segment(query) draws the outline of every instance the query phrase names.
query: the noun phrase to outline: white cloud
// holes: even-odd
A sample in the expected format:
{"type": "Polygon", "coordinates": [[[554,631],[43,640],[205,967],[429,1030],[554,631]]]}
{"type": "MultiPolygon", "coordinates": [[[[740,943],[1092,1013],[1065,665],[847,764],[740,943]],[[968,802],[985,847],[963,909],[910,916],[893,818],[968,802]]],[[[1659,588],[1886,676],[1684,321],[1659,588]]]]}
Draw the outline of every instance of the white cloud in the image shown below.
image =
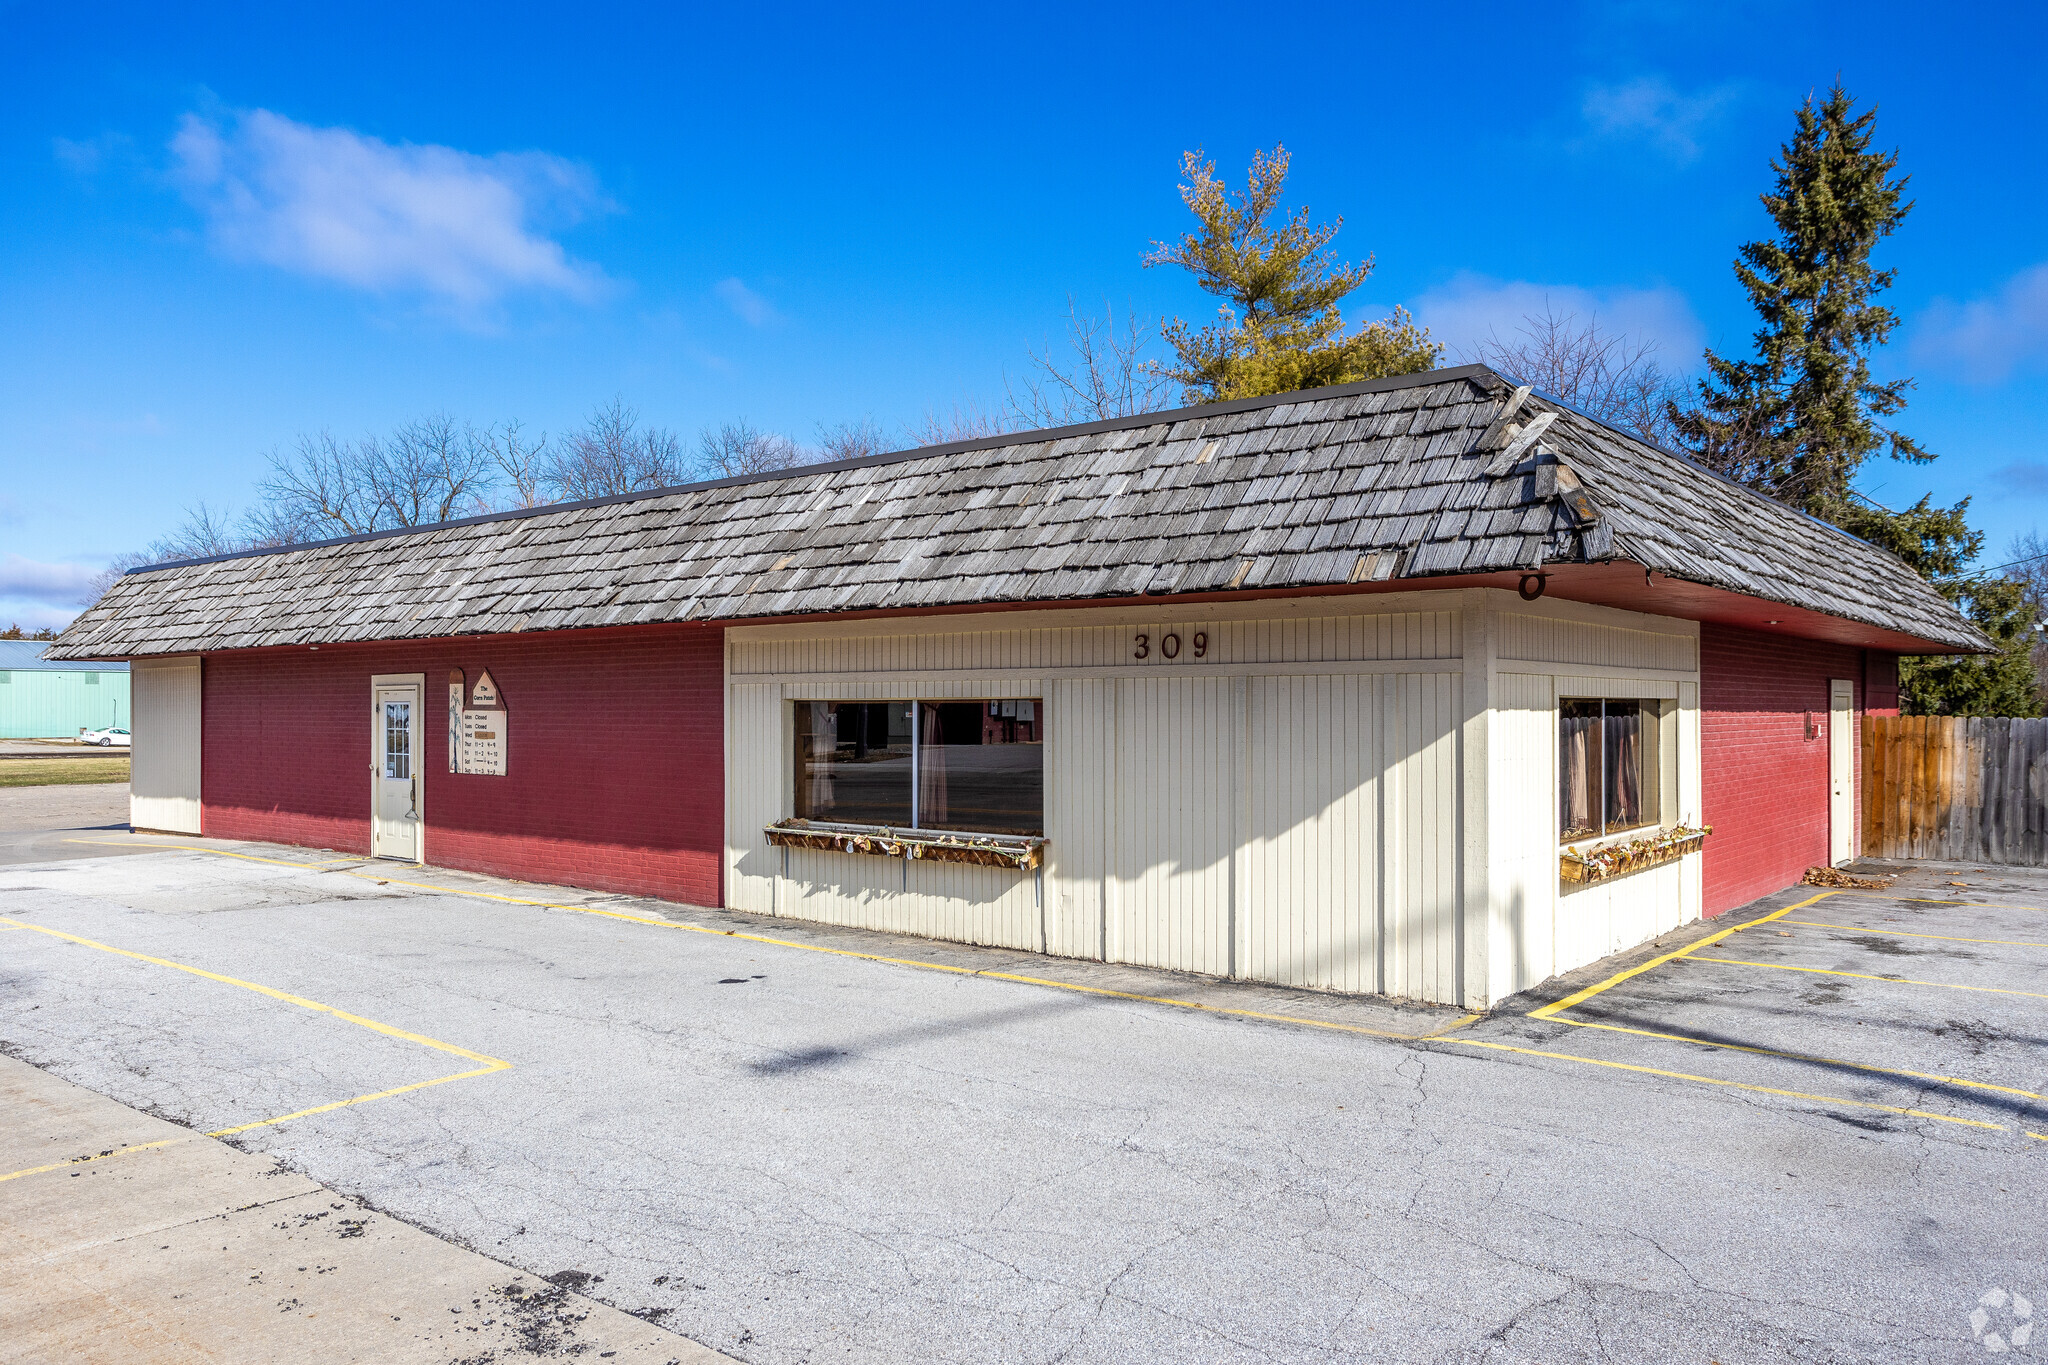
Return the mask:
{"type": "Polygon", "coordinates": [[[87,590],[100,569],[73,564],[38,562],[12,552],[0,557],[0,600],[22,601],[62,607],[74,606],[87,590]]]}
{"type": "Polygon", "coordinates": [[[1697,365],[1705,345],[1705,331],[1683,294],[1667,286],[1645,289],[1590,289],[1574,285],[1499,280],[1463,271],[1447,283],[1420,296],[1408,307],[1457,362],[1470,357],[1478,344],[1497,334],[1504,341],[1514,341],[1527,316],[1575,314],[1582,322],[1597,317],[1603,331],[1656,343],[1658,363],[1669,372],[1685,373],[1697,365]]]}
{"type": "Polygon", "coordinates": [[[2006,465],[1997,470],[1994,477],[2005,492],[2037,498],[2048,494],[2048,465],[2037,461],[2021,461],[2006,465]]]}
{"type": "Polygon", "coordinates": [[[1694,160],[1699,155],[1701,135],[1738,93],[1733,85],[1724,85],[1689,94],[1682,93],[1663,77],[1649,76],[1624,82],[1589,86],[1581,100],[1581,118],[1595,137],[1644,140],[1681,164],[1694,160]]]}
{"type": "Polygon", "coordinates": [[[1960,303],[1939,299],[1918,318],[1910,346],[1917,360],[1972,382],[1989,384],[2003,381],[2017,368],[2048,363],[2048,263],[2013,275],[1994,295],[1960,303]]]}
{"type": "Polygon", "coordinates": [[[596,297],[605,281],[597,268],[571,258],[542,225],[559,228],[604,205],[591,174],[562,158],[538,152],[481,156],[439,145],[392,144],[342,128],[315,128],[262,109],[217,121],[188,114],[171,144],[178,179],[207,220],[211,242],[230,258],[258,261],[381,294],[418,293],[470,319],[514,292],[550,293],[585,302],[596,297]]]}
{"type": "Polygon", "coordinates": [[[52,152],[58,162],[76,175],[89,176],[98,171],[109,158],[126,153],[130,146],[130,139],[124,134],[110,132],[92,138],[77,140],[60,137],[52,138],[52,152]]]}
{"type": "Polygon", "coordinates": [[[778,314],[766,298],[748,287],[737,276],[720,281],[714,288],[714,293],[739,317],[750,325],[759,328],[777,320],[778,314]]]}

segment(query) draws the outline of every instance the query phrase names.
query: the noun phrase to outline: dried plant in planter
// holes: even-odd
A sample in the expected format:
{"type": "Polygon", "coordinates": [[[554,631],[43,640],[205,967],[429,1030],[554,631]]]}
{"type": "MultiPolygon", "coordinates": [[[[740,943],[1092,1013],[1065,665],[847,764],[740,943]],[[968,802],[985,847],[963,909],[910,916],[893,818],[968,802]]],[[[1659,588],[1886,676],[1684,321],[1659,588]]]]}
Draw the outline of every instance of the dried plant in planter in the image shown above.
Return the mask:
{"type": "Polygon", "coordinates": [[[1041,864],[1046,839],[1038,836],[1002,835],[854,826],[792,818],[767,826],[764,831],[772,845],[792,847],[1031,870],[1041,864]]]}
{"type": "Polygon", "coordinates": [[[1673,861],[1701,848],[1713,827],[1677,825],[1638,839],[1560,857],[1561,880],[1578,883],[1600,881],[1673,861]]]}

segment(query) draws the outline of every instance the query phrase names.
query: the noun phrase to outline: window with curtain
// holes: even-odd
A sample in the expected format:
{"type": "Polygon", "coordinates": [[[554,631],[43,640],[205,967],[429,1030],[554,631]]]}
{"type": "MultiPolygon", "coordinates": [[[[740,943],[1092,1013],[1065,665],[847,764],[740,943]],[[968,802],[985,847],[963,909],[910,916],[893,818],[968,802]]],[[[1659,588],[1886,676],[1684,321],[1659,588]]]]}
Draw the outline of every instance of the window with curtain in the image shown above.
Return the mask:
{"type": "Polygon", "coordinates": [[[912,704],[908,702],[796,702],[795,708],[795,813],[803,818],[836,822],[906,827],[912,824],[912,704]]]}
{"type": "Polygon", "coordinates": [[[1654,824],[1659,822],[1658,703],[1633,700],[1564,700],[1559,707],[1559,822],[1561,842],[1572,842],[1654,824]]]}
{"type": "Polygon", "coordinates": [[[889,702],[795,702],[795,815],[810,820],[965,832],[1042,835],[1044,831],[1043,764],[1044,703],[1040,698],[889,702]]]}

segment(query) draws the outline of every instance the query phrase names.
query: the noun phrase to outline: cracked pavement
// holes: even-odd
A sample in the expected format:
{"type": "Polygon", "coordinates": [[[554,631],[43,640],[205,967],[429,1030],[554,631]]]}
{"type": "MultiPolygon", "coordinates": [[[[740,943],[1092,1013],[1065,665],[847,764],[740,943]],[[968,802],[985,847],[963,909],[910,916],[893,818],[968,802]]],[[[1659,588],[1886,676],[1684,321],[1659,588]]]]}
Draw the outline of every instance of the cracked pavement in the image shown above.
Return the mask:
{"type": "MultiPolygon", "coordinates": [[[[1892,1074],[1909,1071],[2043,1092],[2048,999],[1900,985],[1885,975],[2043,993],[2048,950],[1959,940],[2047,943],[2048,875],[1957,871],[1987,904],[1935,907],[1847,892],[1792,916],[1847,928],[1759,926],[1710,950],[1748,965],[1674,961],[1553,1020],[1525,1019],[1526,997],[1467,1030],[1424,1044],[1233,1017],[465,896],[463,890],[539,898],[836,948],[982,967],[1417,1033],[1446,1023],[1442,1012],[1292,993],[381,865],[392,877],[447,885],[448,893],[194,853],[162,852],[0,868],[0,914],[264,985],[511,1062],[513,1068],[245,1132],[234,1143],[403,1220],[749,1362],[1887,1361],[1960,1359],[1979,1352],[1967,1315],[1993,1286],[2048,1302],[2048,1224],[2041,1216],[2048,1113],[2035,1098],[1892,1074]],[[1617,1065],[1473,1048],[1464,1037],[1617,1065]],[[1762,1087],[1736,1089],[1620,1068],[1646,1067],[1762,1087]]],[[[205,979],[21,930],[0,932],[0,1036],[10,1054],[102,1094],[203,1131],[451,1073],[460,1060],[205,979]]],[[[1623,960],[1643,961],[1759,911],[1690,927],[1623,960]]],[[[1545,1000],[1607,976],[1611,962],[1551,985],[1545,1000]]],[[[236,845],[245,851],[308,863],[324,854],[236,845]]]]}

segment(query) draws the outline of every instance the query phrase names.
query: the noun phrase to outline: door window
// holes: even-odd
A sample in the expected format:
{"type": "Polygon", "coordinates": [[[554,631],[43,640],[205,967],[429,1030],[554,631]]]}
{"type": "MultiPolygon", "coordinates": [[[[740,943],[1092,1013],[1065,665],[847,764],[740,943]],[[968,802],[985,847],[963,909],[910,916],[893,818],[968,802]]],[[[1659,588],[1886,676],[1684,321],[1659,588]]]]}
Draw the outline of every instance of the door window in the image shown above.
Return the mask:
{"type": "Polygon", "coordinates": [[[411,777],[410,728],[410,703],[406,701],[385,701],[384,706],[384,777],[403,781],[411,777]]]}

